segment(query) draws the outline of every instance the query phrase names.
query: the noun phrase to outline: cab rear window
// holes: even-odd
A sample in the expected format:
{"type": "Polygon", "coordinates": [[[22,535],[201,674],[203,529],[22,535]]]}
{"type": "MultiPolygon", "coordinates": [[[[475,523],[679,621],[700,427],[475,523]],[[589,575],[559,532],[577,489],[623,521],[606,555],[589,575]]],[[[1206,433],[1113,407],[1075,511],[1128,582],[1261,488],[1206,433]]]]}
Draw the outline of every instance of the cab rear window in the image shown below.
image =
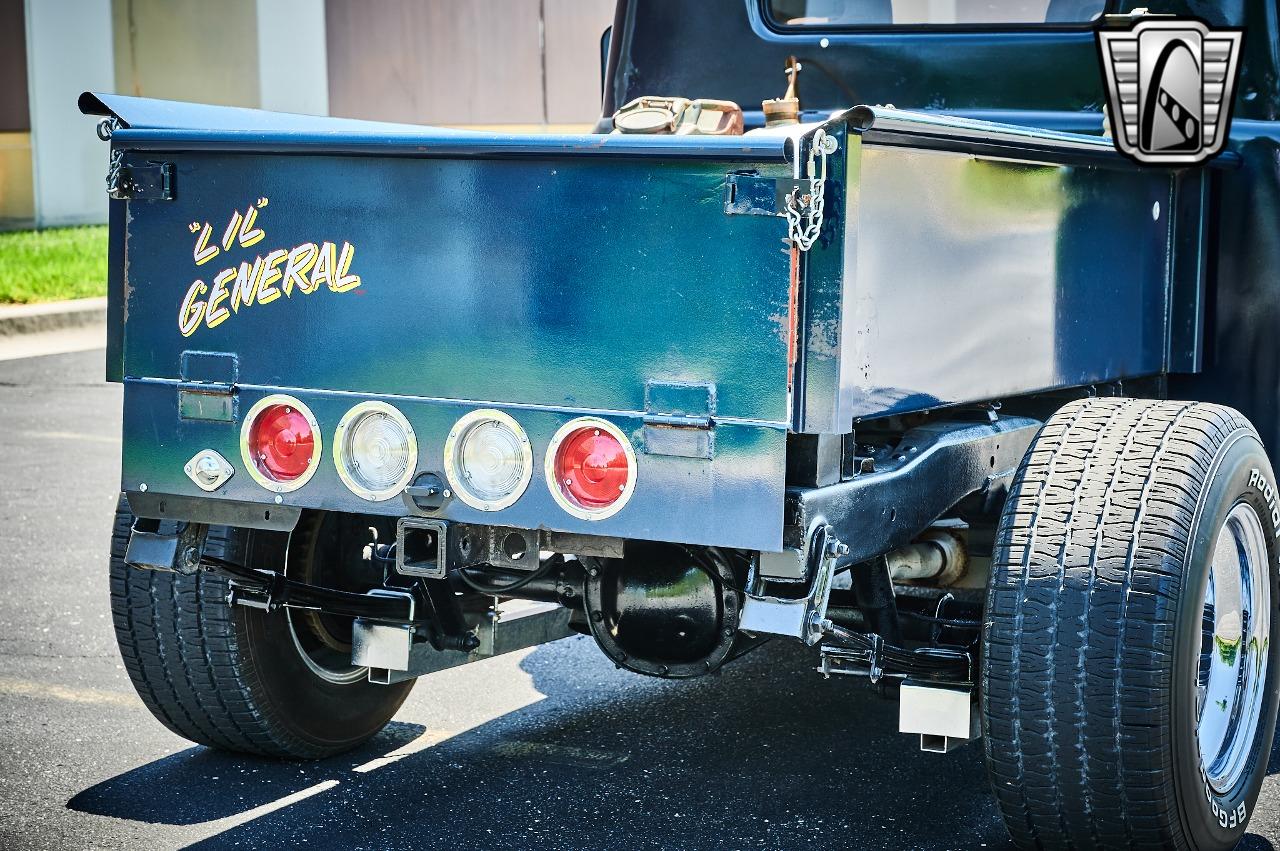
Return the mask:
{"type": "Polygon", "coordinates": [[[1085,24],[1096,19],[1106,10],[1107,0],[766,0],[772,23],[789,28],[854,29],[868,26],[1029,25],[1043,24],[1058,25],[1085,24]]]}

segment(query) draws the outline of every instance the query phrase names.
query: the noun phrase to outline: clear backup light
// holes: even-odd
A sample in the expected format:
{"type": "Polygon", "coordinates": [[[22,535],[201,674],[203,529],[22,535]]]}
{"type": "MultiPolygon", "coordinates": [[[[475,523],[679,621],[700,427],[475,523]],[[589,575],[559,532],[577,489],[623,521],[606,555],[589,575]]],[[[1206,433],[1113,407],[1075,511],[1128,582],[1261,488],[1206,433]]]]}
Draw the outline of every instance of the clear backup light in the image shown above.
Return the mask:
{"type": "Polygon", "coordinates": [[[367,500],[380,501],[392,498],[403,490],[415,473],[417,461],[417,447],[415,434],[408,420],[393,406],[379,401],[367,401],[359,404],[350,409],[339,422],[334,436],[334,460],[340,478],[353,493],[367,500]]]}
{"type": "Polygon", "coordinates": [[[508,507],[520,498],[531,480],[533,469],[532,447],[523,429],[511,416],[499,411],[486,409],[474,411],[460,418],[451,430],[446,441],[444,455],[445,472],[458,497],[467,505],[485,511],[495,511],[508,507]]]}
{"type": "Polygon", "coordinates": [[[322,439],[318,425],[310,410],[296,398],[282,394],[272,394],[256,402],[246,414],[241,433],[241,448],[243,461],[250,476],[262,486],[278,493],[293,491],[307,483],[317,470],[322,450],[322,439]]]}
{"type": "Polygon", "coordinates": [[[561,427],[553,437],[546,456],[545,472],[549,488],[554,498],[568,513],[585,520],[599,520],[614,515],[625,506],[634,491],[637,475],[636,457],[630,442],[618,427],[608,421],[594,417],[580,417],[561,427]]]}

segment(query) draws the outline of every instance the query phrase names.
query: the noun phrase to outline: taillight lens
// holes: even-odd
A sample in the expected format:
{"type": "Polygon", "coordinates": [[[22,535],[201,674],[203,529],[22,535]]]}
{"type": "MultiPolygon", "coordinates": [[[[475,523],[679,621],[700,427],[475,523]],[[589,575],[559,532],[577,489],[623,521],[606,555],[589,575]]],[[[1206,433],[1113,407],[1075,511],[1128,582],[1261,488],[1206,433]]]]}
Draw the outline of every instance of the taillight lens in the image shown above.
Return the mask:
{"type": "Polygon", "coordinates": [[[389,500],[401,492],[415,473],[417,461],[417,447],[415,434],[407,419],[394,407],[384,402],[370,401],[356,405],[343,416],[336,429],[333,453],[339,476],[353,493],[371,501],[389,500]]]}
{"type": "Polygon", "coordinates": [[[472,507],[487,511],[496,511],[510,506],[524,493],[532,476],[533,464],[532,449],[528,438],[522,427],[510,415],[494,410],[478,410],[465,415],[452,428],[445,444],[445,472],[460,500],[472,507]]]}
{"type": "Polygon", "coordinates": [[[246,416],[242,434],[242,454],[247,470],[253,478],[265,487],[278,492],[295,490],[307,482],[314,473],[320,457],[322,441],[317,423],[309,409],[295,398],[278,394],[262,399],[252,407],[246,416]]]}
{"type": "Polygon", "coordinates": [[[557,432],[548,451],[546,473],[550,490],[562,507],[570,513],[584,519],[599,520],[617,513],[628,501],[635,485],[637,471],[635,454],[628,439],[615,425],[599,418],[583,417],[568,423],[557,432]]]}

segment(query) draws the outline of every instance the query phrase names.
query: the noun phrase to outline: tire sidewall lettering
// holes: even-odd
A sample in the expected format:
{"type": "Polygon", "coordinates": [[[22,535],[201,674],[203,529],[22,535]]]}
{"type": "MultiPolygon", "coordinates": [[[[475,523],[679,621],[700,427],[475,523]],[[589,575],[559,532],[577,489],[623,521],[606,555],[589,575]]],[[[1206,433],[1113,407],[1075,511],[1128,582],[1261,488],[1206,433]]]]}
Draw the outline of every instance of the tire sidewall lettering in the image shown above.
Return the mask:
{"type": "Polygon", "coordinates": [[[1272,540],[1280,538],[1280,499],[1277,499],[1277,489],[1266,472],[1257,467],[1252,467],[1249,473],[1248,487],[1257,491],[1263,498],[1268,510],[1264,515],[1270,517],[1272,540]]]}
{"type": "Polygon", "coordinates": [[[1220,829],[1233,830],[1246,824],[1248,817],[1247,803],[1241,793],[1237,804],[1233,807],[1214,792],[1209,782],[1203,765],[1200,765],[1200,778],[1205,800],[1209,805],[1212,816],[1220,829]]]}
{"type": "MultiPolygon", "coordinates": [[[[1200,759],[1195,720],[1194,682],[1198,671],[1201,624],[1200,602],[1205,589],[1212,550],[1227,513],[1236,505],[1245,501],[1256,510],[1266,529],[1268,554],[1272,565],[1280,559],[1280,493],[1263,448],[1255,437],[1248,436],[1228,442],[1220,457],[1221,462],[1205,485],[1206,503],[1192,533],[1187,573],[1178,625],[1179,659],[1175,661],[1174,686],[1179,693],[1175,695],[1173,739],[1175,778],[1195,847],[1231,846],[1242,836],[1250,814],[1249,802],[1256,800],[1265,770],[1276,720],[1276,688],[1280,643],[1272,642],[1268,663],[1266,696],[1252,762],[1235,788],[1222,793],[1212,788],[1200,759]]],[[[1274,610],[1277,592],[1274,570],[1272,574],[1272,606],[1274,610]]]]}

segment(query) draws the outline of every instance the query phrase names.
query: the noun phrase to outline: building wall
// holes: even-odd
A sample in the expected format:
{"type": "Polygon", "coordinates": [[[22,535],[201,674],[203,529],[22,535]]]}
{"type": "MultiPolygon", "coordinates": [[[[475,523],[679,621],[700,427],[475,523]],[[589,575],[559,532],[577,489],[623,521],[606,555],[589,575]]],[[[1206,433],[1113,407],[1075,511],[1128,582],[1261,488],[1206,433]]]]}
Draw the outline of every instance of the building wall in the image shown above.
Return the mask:
{"type": "Polygon", "coordinates": [[[129,95],[236,106],[257,106],[259,97],[258,48],[255,0],[136,0],[115,0],[111,3],[115,61],[115,92],[129,95]]]}
{"type": "Polygon", "coordinates": [[[602,32],[612,23],[614,0],[326,0],[330,113],[340,116],[411,123],[459,125],[590,125],[599,115],[600,96],[599,43],[602,32]]]}
{"type": "Polygon", "coordinates": [[[318,115],[329,115],[324,0],[257,0],[257,21],[259,70],[259,105],[262,109],[318,115]]]}
{"type": "Polygon", "coordinates": [[[602,95],[601,39],[605,29],[613,24],[615,0],[543,0],[545,20],[545,62],[547,110],[548,121],[552,124],[589,122],[593,124],[599,118],[602,95]]]}
{"type": "Polygon", "coordinates": [[[112,25],[115,59],[115,91],[136,96],[326,115],[328,91],[325,75],[324,0],[150,0],[112,0],[112,25]]]}
{"type": "Polygon", "coordinates": [[[109,158],[106,146],[95,137],[94,119],[80,114],[76,99],[85,89],[110,91],[114,86],[111,0],[27,0],[25,7],[35,218],[42,227],[105,221],[108,208],[104,182],[109,158]]]}
{"type": "Polygon", "coordinates": [[[108,146],[96,138],[93,119],[79,115],[75,102],[82,90],[110,91],[146,97],[425,124],[493,126],[525,130],[586,129],[598,118],[600,98],[600,36],[612,22],[615,0],[0,0],[0,228],[105,222],[108,146]]]}
{"type": "Polygon", "coordinates": [[[35,220],[32,175],[24,4],[23,0],[0,0],[0,228],[27,226],[35,220]]]}
{"type": "Polygon", "coordinates": [[[28,104],[24,0],[0,0],[0,82],[0,133],[13,132],[26,132],[30,130],[28,104]]]}

